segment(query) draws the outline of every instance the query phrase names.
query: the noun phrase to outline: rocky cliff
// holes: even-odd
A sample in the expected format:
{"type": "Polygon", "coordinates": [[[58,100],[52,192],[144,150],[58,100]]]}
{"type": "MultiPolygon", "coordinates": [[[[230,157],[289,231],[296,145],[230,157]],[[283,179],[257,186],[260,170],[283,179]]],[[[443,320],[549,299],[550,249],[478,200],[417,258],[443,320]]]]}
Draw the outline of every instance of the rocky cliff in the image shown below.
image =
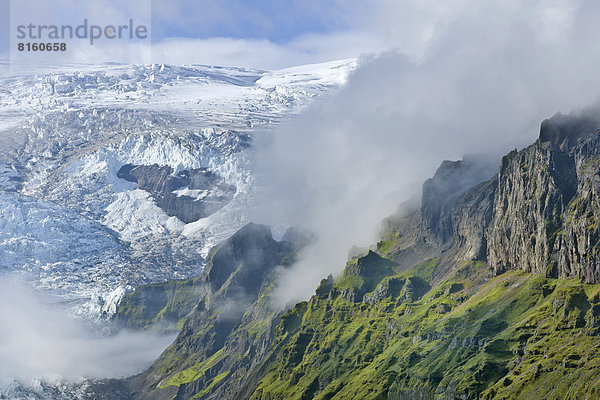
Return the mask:
{"type": "Polygon", "coordinates": [[[251,224],[212,251],[201,281],[206,291],[186,320],[176,341],[148,371],[118,387],[135,399],[508,399],[513,398],[600,399],[600,287],[597,270],[600,167],[600,123],[588,112],[555,117],[543,122],[539,139],[531,147],[505,155],[495,172],[490,172],[485,159],[473,158],[442,164],[434,176],[424,184],[421,200],[404,203],[397,213],[384,221],[381,241],[367,254],[351,258],[340,276],[324,278],[312,297],[284,312],[273,310],[268,301],[279,269],[291,264],[297,247],[290,243],[273,241],[268,228],[251,224]]]}
{"type": "Polygon", "coordinates": [[[599,226],[600,194],[600,123],[595,112],[587,111],[568,115],[558,114],[542,123],[539,138],[534,144],[520,151],[514,151],[503,157],[498,171],[492,174],[481,160],[444,161],[434,176],[424,184],[420,208],[413,207],[412,212],[404,210],[385,222],[387,239],[392,239],[383,250],[389,250],[391,245],[397,246],[391,253],[392,259],[406,265],[413,265],[435,255],[452,250],[467,260],[487,260],[497,275],[513,268],[557,278],[580,278],[589,283],[598,283],[600,278],[599,262],[600,238],[599,226]],[[408,252],[414,256],[409,260],[405,259],[408,252]],[[406,241],[407,236],[413,237],[411,241],[406,241]]]}
{"type": "Polygon", "coordinates": [[[148,371],[130,381],[129,386],[133,388],[133,396],[144,399],[239,398],[242,386],[233,384],[246,380],[248,371],[262,359],[272,339],[274,328],[279,322],[279,312],[270,307],[269,297],[278,269],[287,267],[293,261],[295,245],[286,241],[278,242],[273,239],[269,227],[249,223],[230,238],[212,250],[201,279],[205,293],[185,322],[175,342],[161,356],[148,371]]]}
{"type": "Polygon", "coordinates": [[[497,273],[516,268],[541,274],[551,277],[576,277],[591,283],[598,283],[600,278],[598,251],[600,236],[598,229],[600,176],[600,135],[598,131],[600,125],[596,117],[591,115],[558,115],[542,123],[539,139],[531,146],[519,152],[514,151],[503,158],[498,176],[498,189],[496,194],[493,221],[489,231],[489,262],[497,273]]]}

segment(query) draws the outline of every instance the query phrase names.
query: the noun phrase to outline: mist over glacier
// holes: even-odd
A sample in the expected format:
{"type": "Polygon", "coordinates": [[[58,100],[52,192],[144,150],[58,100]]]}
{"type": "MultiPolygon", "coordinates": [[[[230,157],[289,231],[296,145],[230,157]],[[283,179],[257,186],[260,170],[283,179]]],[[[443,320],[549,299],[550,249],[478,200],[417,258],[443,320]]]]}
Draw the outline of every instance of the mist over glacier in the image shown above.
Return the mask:
{"type": "MultiPolygon", "coordinates": [[[[351,61],[328,66],[324,77],[310,78],[316,66],[271,73],[233,69],[217,71],[209,67],[103,67],[104,71],[72,71],[32,78],[29,85],[14,82],[3,95],[2,129],[10,132],[26,120],[28,133],[39,141],[29,148],[51,156],[65,155],[63,145],[78,143],[74,152],[58,159],[60,175],[45,175],[56,166],[55,160],[38,157],[29,165],[34,179],[24,182],[34,213],[67,223],[74,221],[89,233],[109,226],[126,240],[146,231],[202,238],[202,245],[213,244],[249,218],[277,226],[302,226],[316,233],[318,240],[304,252],[299,263],[282,275],[275,300],[280,306],[312,295],[320,279],[343,268],[350,247],[375,243],[380,220],[394,212],[401,201],[419,195],[421,182],[430,176],[443,159],[460,159],[466,153],[486,153],[493,165],[505,151],[533,142],[540,122],[558,111],[569,111],[596,101],[600,80],[596,70],[600,57],[599,26],[594,20],[600,5],[591,1],[451,1],[438,8],[436,1],[421,2],[380,0],[347,16],[359,32],[361,50],[376,41],[377,54],[363,57],[344,89],[331,97],[322,99],[290,123],[284,116],[344,81],[345,71],[336,76],[337,68],[353,69],[351,61]],[[157,122],[167,108],[182,125],[197,120],[180,118],[197,112],[206,126],[233,124],[236,130],[283,124],[271,134],[256,138],[253,154],[256,181],[226,162],[217,163],[224,173],[259,188],[238,206],[254,205],[245,215],[221,215],[181,227],[158,209],[146,193],[134,192],[132,187],[119,188],[114,173],[125,162],[159,163],[177,168],[194,168],[201,145],[187,146],[184,129],[174,129],[170,117],[157,122]],[[120,129],[99,137],[96,115],[121,117],[145,128],[119,143],[120,129]],[[75,138],[93,146],[110,140],[115,143],[85,153],[75,138]],[[86,216],[73,215],[61,208],[79,205],[86,216]],[[121,111],[134,101],[143,112],[121,111]],[[34,198],[41,193],[56,204],[50,205],[34,198]],[[187,165],[172,150],[181,148],[187,165]],[[138,152],[144,146],[158,151],[138,152]],[[118,188],[110,193],[107,182],[118,188]]],[[[37,379],[77,381],[80,377],[107,377],[131,375],[145,368],[171,339],[132,332],[105,337],[66,316],[63,308],[50,305],[24,285],[4,282],[0,284],[0,378],[37,379]]],[[[79,294],[89,281],[48,279],[49,274],[89,277],[92,270],[95,282],[84,288],[84,295],[100,289],[105,294],[120,286],[122,265],[133,266],[125,279],[140,278],[138,260],[120,261],[125,252],[111,234],[103,248],[115,253],[114,262],[90,262],[90,270],[68,264],[49,246],[62,236],[28,229],[39,221],[25,219],[23,237],[38,242],[50,257],[40,268],[40,286],[62,284],[69,295],[79,294]]],[[[139,282],[174,276],[172,258],[160,255],[147,262],[150,267],[139,282]]],[[[198,41],[163,41],[157,51],[184,58],[198,41]]],[[[329,38],[319,50],[319,61],[325,54],[348,55],[348,51],[329,52],[327,46],[352,46],[355,35],[340,33],[329,38]]],[[[259,47],[280,65],[303,58],[261,40],[259,47]]],[[[245,41],[237,40],[228,50],[244,49],[242,60],[262,63],[264,57],[245,41]]],[[[291,47],[312,48],[323,36],[299,38],[291,47]]],[[[197,264],[179,266],[180,277],[198,272],[197,264]]],[[[202,42],[205,48],[221,48],[229,38],[202,42]]],[[[6,255],[23,242],[9,238],[6,255]]],[[[76,241],[63,240],[79,252],[76,241]]],[[[39,268],[34,259],[27,268],[39,268]]],[[[14,177],[25,179],[16,168],[14,177]]]]}
{"type": "Polygon", "coordinates": [[[395,50],[363,58],[345,86],[340,92],[306,111],[301,117],[279,130],[255,151],[260,186],[267,188],[257,202],[257,217],[275,226],[302,226],[316,233],[319,240],[305,252],[301,261],[281,277],[277,303],[281,306],[311,295],[321,279],[344,268],[349,248],[354,245],[367,246],[377,241],[378,222],[395,211],[402,201],[419,195],[421,183],[432,175],[442,159],[456,160],[469,153],[484,153],[497,166],[501,155],[512,149],[531,143],[536,139],[541,121],[560,111],[566,112],[593,104],[597,99],[600,76],[594,71],[600,60],[599,26],[589,19],[599,11],[600,6],[593,1],[517,2],[467,1],[463,0],[436,7],[402,1],[389,6],[390,15],[402,15],[406,24],[389,24],[389,17],[382,14],[376,16],[390,31],[395,50]],[[411,16],[420,23],[410,23],[411,16]]]}
{"type": "Polygon", "coordinates": [[[84,378],[105,378],[129,376],[142,371],[154,360],[173,339],[173,336],[165,336],[149,333],[123,331],[115,335],[103,335],[98,327],[86,321],[74,319],[67,314],[64,307],[51,298],[40,294],[18,278],[0,278],[0,371],[0,395],[5,395],[3,385],[15,379],[26,387],[34,381],[57,383],[74,383],[84,378]]]}
{"type": "Polygon", "coordinates": [[[354,59],[317,65],[302,66],[279,71],[267,71],[202,66],[134,65],[74,65],[0,78],[4,89],[0,94],[0,280],[25,274],[27,285],[2,284],[8,288],[0,298],[0,393],[10,398],[37,397],[35,381],[52,393],[65,382],[132,375],[144,369],[173,339],[128,332],[107,336],[97,330],[107,329],[121,296],[139,285],[199,275],[209,249],[246,223],[244,210],[254,182],[245,154],[252,132],[285,123],[308,103],[343,84],[355,63],[354,59]],[[152,166],[172,170],[174,175],[184,171],[206,170],[236,188],[234,200],[208,217],[186,224],[159,207],[151,194],[132,182],[118,177],[118,172],[126,164],[152,166]],[[99,322],[100,327],[72,319],[72,313],[82,320],[99,322]]]}

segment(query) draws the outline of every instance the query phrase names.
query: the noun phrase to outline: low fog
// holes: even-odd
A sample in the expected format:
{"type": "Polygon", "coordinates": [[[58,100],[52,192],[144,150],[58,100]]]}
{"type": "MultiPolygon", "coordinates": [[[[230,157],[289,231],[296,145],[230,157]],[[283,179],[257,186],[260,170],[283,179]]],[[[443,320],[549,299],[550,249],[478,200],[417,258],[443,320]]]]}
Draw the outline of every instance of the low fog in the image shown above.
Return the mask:
{"type": "MultiPolygon", "coordinates": [[[[394,50],[363,58],[344,89],[303,113],[298,119],[258,142],[255,157],[262,195],[257,198],[257,219],[273,226],[302,226],[315,232],[319,240],[305,251],[300,261],[282,276],[276,298],[280,306],[312,295],[320,279],[342,271],[352,245],[368,246],[376,242],[379,222],[395,211],[401,202],[420,194],[421,183],[432,175],[443,159],[460,160],[464,154],[490,153],[489,160],[497,166],[499,158],[508,151],[531,144],[538,136],[540,122],[559,111],[566,112],[594,103],[600,93],[600,75],[596,71],[600,61],[600,26],[591,17],[600,13],[600,5],[592,1],[450,1],[441,8],[430,4],[432,11],[421,5],[403,1],[389,6],[391,14],[403,12],[405,23],[390,31],[396,39],[394,50]],[[409,23],[411,16],[420,24],[409,23]]],[[[393,27],[381,14],[382,24],[393,27]]]]}
{"type": "Polygon", "coordinates": [[[92,328],[82,322],[70,318],[62,307],[51,303],[22,282],[7,278],[0,278],[0,382],[15,379],[26,385],[33,378],[52,383],[59,381],[74,382],[82,378],[104,378],[129,376],[140,372],[151,364],[173,340],[173,336],[160,336],[143,333],[122,332],[113,336],[102,336],[94,332],[92,328]]]}

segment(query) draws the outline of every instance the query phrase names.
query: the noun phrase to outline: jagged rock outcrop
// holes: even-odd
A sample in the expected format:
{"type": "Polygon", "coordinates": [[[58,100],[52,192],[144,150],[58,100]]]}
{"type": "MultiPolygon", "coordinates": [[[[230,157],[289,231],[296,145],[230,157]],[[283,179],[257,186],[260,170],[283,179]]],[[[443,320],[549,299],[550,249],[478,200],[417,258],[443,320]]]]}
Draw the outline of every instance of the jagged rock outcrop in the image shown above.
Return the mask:
{"type": "MultiPolygon", "coordinates": [[[[274,241],[268,228],[251,224],[212,251],[201,281],[207,292],[186,321],[177,340],[147,372],[127,382],[135,399],[323,399],[438,398],[456,399],[531,398],[599,398],[600,390],[595,383],[600,379],[600,285],[593,286],[560,277],[578,277],[587,282],[598,282],[598,266],[600,199],[600,137],[597,120],[585,114],[557,116],[543,123],[539,140],[525,150],[508,153],[495,174],[473,161],[443,162],[433,178],[425,183],[421,204],[408,203],[385,223],[383,236],[375,251],[350,259],[341,275],[322,280],[313,297],[282,313],[268,306],[277,266],[290,264],[299,245],[274,241]]],[[[292,232],[285,236],[299,243],[309,242],[292,232]]]]}
{"type": "Polygon", "coordinates": [[[225,184],[219,176],[213,172],[203,169],[184,170],[175,174],[172,168],[168,166],[150,165],[140,165],[126,164],[119,169],[117,176],[122,179],[137,183],[139,188],[150,193],[159,207],[163,209],[169,216],[175,216],[185,223],[190,223],[206,217],[214,213],[230,202],[236,192],[235,186],[225,184]]]}
{"type": "Polygon", "coordinates": [[[335,293],[351,301],[362,301],[364,295],[376,288],[375,287],[384,277],[392,275],[397,264],[380,256],[373,251],[369,251],[367,255],[355,259],[350,261],[343,272],[337,280],[336,284],[335,293]]]}
{"type": "Polygon", "coordinates": [[[422,199],[420,213],[423,227],[442,244],[452,240],[457,229],[457,225],[465,213],[456,216],[453,209],[456,204],[465,208],[464,202],[470,202],[466,206],[474,205],[481,207],[477,202],[484,199],[477,198],[480,191],[487,189],[483,187],[475,190],[471,188],[481,183],[488,180],[497,172],[497,168],[489,157],[465,155],[462,161],[443,161],[432,178],[428,179],[423,185],[422,199]],[[463,195],[468,191],[472,192],[465,199],[463,195]]]}
{"type": "Polygon", "coordinates": [[[287,242],[278,242],[274,240],[268,227],[249,223],[227,240],[212,250],[206,267],[201,278],[206,292],[184,324],[176,340],[161,356],[147,372],[131,380],[129,384],[134,390],[134,397],[138,399],[207,399],[238,398],[238,392],[243,388],[238,383],[243,380],[248,383],[246,374],[251,367],[260,362],[272,339],[274,328],[279,322],[279,311],[270,304],[270,292],[274,285],[278,268],[283,268],[293,261],[295,246],[287,242]]]}
{"type": "MultiPolygon", "coordinates": [[[[512,269],[519,269],[552,277],[576,277],[591,283],[600,282],[600,131],[600,122],[592,110],[566,115],[559,114],[542,123],[539,140],[524,150],[511,152],[502,159],[499,171],[491,175],[485,163],[467,159],[455,162],[444,161],[432,179],[424,183],[421,207],[405,207],[402,213],[387,220],[385,227],[395,246],[384,252],[401,265],[410,266],[447,252],[444,256],[449,262],[441,263],[439,268],[453,264],[452,258],[488,261],[496,274],[512,269]]],[[[449,270],[440,270],[438,276],[446,275],[449,270]]]]}
{"type": "Polygon", "coordinates": [[[577,277],[592,283],[600,282],[599,233],[598,221],[600,208],[600,136],[598,119],[590,114],[558,115],[543,122],[539,138],[534,144],[519,152],[514,151],[503,158],[500,169],[492,223],[489,230],[488,239],[489,246],[488,261],[497,273],[516,268],[553,277],[577,277]]]}
{"type": "Polygon", "coordinates": [[[378,244],[378,252],[395,261],[399,266],[400,270],[409,268],[435,257],[443,257],[434,276],[441,278],[447,275],[456,264],[456,260],[485,260],[488,252],[487,243],[487,231],[492,220],[497,183],[497,168],[493,167],[493,159],[476,156],[467,156],[461,161],[443,161],[433,177],[424,183],[420,205],[413,201],[405,202],[396,214],[383,221],[383,241],[378,244]]]}

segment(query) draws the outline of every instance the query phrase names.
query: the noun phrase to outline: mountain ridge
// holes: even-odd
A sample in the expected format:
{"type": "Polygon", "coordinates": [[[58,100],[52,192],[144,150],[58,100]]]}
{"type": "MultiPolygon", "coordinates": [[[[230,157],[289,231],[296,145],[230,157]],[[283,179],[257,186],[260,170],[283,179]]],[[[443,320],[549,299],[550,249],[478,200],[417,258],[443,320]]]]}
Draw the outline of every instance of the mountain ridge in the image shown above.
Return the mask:
{"type": "MultiPolygon", "coordinates": [[[[475,159],[442,163],[435,176],[424,184],[422,203],[404,203],[397,213],[384,221],[380,243],[366,254],[350,259],[341,275],[324,278],[312,297],[285,311],[273,310],[268,299],[277,275],[260,275],[251,290],[254,295],[237,311],[235,326],[216,333],[224,335],[215,343],[215,316],[207,312],[211,306],[210,295],[198,303],[173,346],[145,373],[125,382],[132,398],[157,399],[392,399],[598,398],[600,389],[595,383],[600,377],[600,286],[597,281],[598,197],[600,186],[600,122],[587,114],[557,115],[543,122],[539,138],[532,146],[505,155],[496,174],[490,177],[475,159]]],[[[213,262],[202,279],[213,286],[212,293],[231,293],[222,289],[223,282],[235,282],[236,264],[231,262],[231,252],[220,267],[213,262]]],[[[263,245],[273,240],[263,227],[257,233],[263,245]]],[[[294,260],[292,245],[283,259],[294,260]]],[[[217,247],[212,254],[212,260],[222,248],[217,247]]]]}

